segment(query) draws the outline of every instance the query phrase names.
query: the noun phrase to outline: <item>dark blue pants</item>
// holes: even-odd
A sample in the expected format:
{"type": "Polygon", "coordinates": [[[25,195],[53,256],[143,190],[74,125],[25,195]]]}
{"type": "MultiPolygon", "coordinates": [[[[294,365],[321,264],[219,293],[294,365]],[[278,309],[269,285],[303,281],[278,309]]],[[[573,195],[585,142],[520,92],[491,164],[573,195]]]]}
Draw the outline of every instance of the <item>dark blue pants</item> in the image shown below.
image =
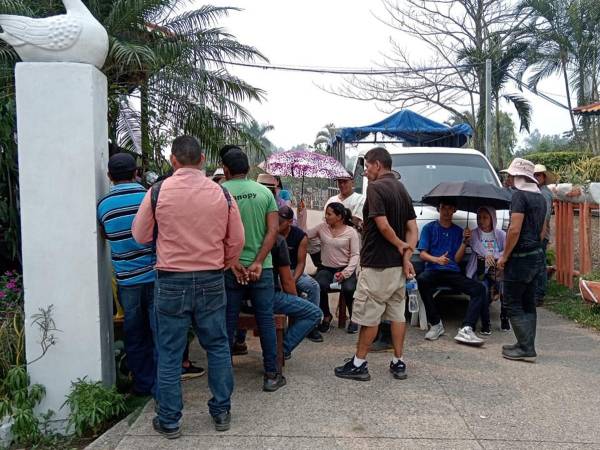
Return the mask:
{"type": "Polygon", "coordinates": [[[190,325],[192,325],[201,345],[207,353],[208,365],[208,384],[213,396],[208,402],[210,415],[214,416],[230,410],[231,404],[230,399],[234,384],[232,367],[226,327],[226,300],[223,275],[222,271],[210,271],[179,273],[167,273],[160,271],[158,275],[156,286],[157,339],[159,355],[158,364],[158,379],[159,421],[165,428],[173,428],[179,426],[181,420],[183,407],[181,389],[181,363],[190,325]]]}
{"type": "Polygon", "coordinates": [[[487,302],[486,289],[483,284],[475,280],[469,278],[458,272],[438,270],[425,270],[418,275],[417,280],[420,294],[426,309],[428,321],[432,325],[437,325],[441,320],[433,295],[439,287],[447,287],[470,296],[470,300],[462,326],[471,326],[474,330],[482,310],[482,305],[487,302]]]}
{"type": "Polygon", "coordinates": [[[123,328],[125,336],[125,350],[127,357],[127,365],[133,376],[133,390],[139,394],[148,394],[155,395],[157,354],[155,344],[155,329],[156,325],[154,307],[154,282],[118,287],[119,299],[125,314],[123,328]]]}
{"type": "Polygon", "coordinates": [[[277,367],[276,330],[273,315],[274,287],[273,269],[263,269],[260,280],[244,285],[239,284],[231,270],[225,273],[225,282],[227,297],[227,330],[230,346],[233,347],[242,302],[249,298],[254,310],[255,317],[258,328],[263,356],[264,372],[269,373],[277,373],[277,367]]]}

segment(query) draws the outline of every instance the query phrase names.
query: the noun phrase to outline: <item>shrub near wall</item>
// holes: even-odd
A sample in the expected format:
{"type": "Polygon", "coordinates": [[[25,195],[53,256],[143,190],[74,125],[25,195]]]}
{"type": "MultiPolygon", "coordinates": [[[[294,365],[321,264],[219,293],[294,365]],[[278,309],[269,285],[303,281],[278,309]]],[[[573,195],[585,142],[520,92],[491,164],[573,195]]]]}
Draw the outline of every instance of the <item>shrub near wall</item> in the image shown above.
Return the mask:
{"type": "Polygon", "coordinates": [[[591,157],[591,153],[568,151],[563,151],[561,152],[541,152],[524,155],[524,158],[529,160],[536,164],[543,164],[550,170],[559,172],[572,164],[591,157]]]}

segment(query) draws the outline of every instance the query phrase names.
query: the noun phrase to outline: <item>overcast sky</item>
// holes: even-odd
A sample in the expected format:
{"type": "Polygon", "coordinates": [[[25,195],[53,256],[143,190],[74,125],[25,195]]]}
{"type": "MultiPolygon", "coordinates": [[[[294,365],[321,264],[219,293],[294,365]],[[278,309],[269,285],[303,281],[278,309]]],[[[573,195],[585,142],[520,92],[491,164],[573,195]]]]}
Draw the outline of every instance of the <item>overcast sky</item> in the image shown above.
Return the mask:
{"type": "MultiPolygon", "coordinates": [[[[358,68],[376,67],[376,63],[382,61],[381,55],[389,51],[389,36],[400,42],[404,39],[398,32],[384,25],[375,17],[385,14],[379,0],[313,0],[293,1],[271,0],[213,0],[209,4],[244,8],[242,12],[233,12],[230,17],[218,23],[243,43],[254,46],[269,58],[271,64],[319,67],[358,68]]],[[[383,119],[389,106],[346,99],[325,92],[317,86],[334,86],[343,84],[343,77],[308,73],[297,73],[237,67],[230,70],[250,83],[265,90],[268,98],[262,103],[251,103],[246,106],[260,123],[268,123],[276,127],[268,136],[275,145],[286,149],[301,143],[313,143],[316,133],[327,123],[333,122],[337,127],[367,125],[383,119]]],[[[533,105],[532,131],[537,128],[544,134],[558,134],[570,129],[568,112],[526,92],[533,105]]],[[[539,89],[562,103],[566,103],[563,86],[558,78],[541,83],[539,89]]],[[[427,114],[433,120],[444,121],[450,114],[438,109],[427,114]]],[[[425,57],[423,48],[411,43],[416,59],[425,57]]],[[[502,101],[501,108],[514,115],[513,108],[502,101]]],[[[197,5],[205,4],[197,0],[197,5]]],[[[509,90],[516,92],[516,87],[509,90]]]]}

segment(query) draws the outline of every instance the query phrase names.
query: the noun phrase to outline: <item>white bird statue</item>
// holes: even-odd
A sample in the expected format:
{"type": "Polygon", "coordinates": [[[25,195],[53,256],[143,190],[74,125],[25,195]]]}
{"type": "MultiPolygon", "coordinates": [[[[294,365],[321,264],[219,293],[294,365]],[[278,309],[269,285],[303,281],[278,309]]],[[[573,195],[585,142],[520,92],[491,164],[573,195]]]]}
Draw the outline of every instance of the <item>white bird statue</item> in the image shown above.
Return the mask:
{"type": "Polygon", "coordinates": [[[69,62],[91,64],[101,69],[106,59],[108,51],[108,36],[106,31],[80,0],[62,0],[66,10],[66,14],[39,19],[21,16],[0,14],[0,38],[12,46],[24,62],[69,62]]]}

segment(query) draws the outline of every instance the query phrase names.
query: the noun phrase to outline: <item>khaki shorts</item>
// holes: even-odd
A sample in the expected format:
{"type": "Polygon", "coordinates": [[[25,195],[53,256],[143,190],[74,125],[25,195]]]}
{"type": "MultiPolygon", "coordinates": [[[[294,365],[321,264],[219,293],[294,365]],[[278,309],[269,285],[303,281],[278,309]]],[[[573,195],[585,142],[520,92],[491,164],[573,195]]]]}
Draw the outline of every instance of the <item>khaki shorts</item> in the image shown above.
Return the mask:
{"type": "Polygon", "coordinates": [[[357,286],[354,297],[352,317],[352,321],[363,326],[377,326],[383,320],[398,322],[405,322],[405,278],[402,267],[380,269],[376,268],[363,268],[358,277],[357,286]]]}

